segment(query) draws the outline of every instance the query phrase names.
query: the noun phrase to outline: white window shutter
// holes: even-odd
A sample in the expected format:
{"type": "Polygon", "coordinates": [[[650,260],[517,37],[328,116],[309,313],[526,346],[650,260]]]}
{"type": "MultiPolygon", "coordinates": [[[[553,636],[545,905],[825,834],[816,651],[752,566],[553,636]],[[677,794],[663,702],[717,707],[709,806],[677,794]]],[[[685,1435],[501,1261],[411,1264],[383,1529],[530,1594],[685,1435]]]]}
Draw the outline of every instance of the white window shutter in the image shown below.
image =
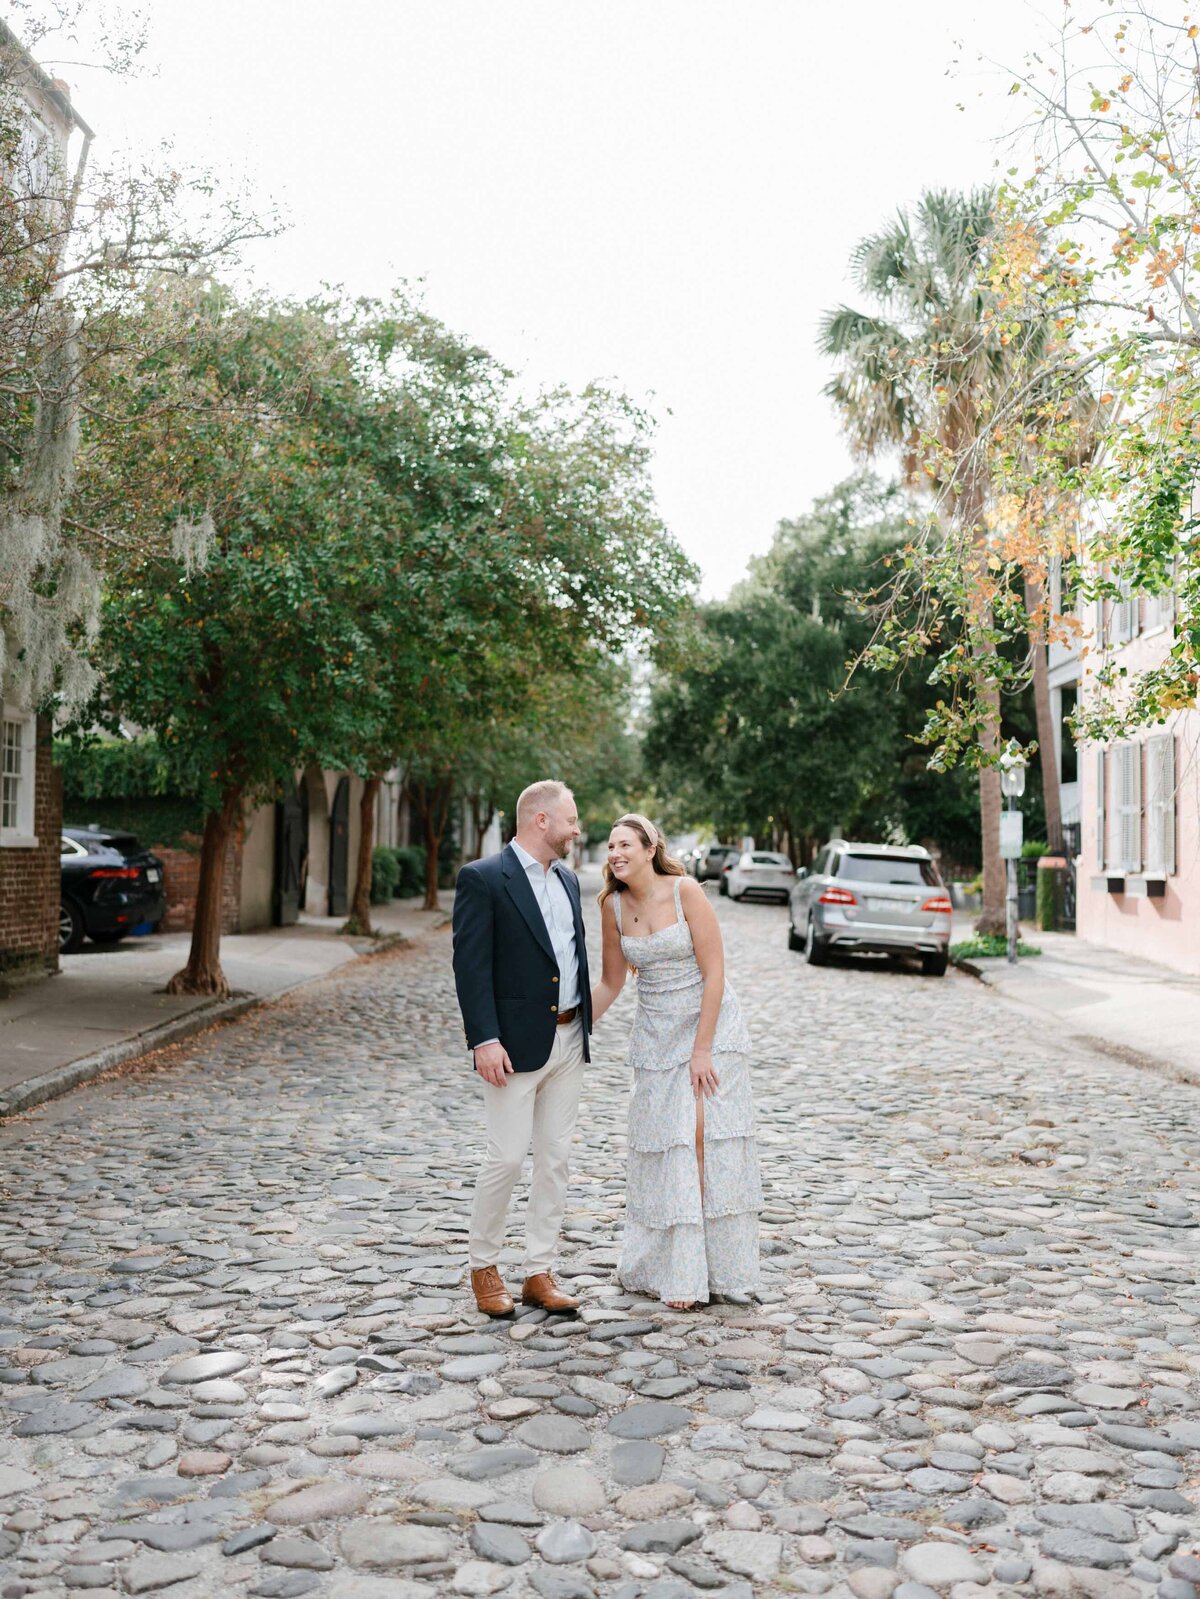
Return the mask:
{"type": "Polygon", "coordinates": [[[1130,594],[1127,580],[1122,579],[1119,584],[1120,598],[1114,602],[1112,616],[1112,642],[1117,643],[1125,643],[1137,636],[1140,605],[1138,597],[1130,594]]]}
{"type": "Polygon", "coordinates": [[[1141,867],[1141,743],[1131,742],[1117,746],[1118,766],[1118,828],[1119,864],[1122,870],[1128,873],[1137,873],[1141,867]]]}
{"type": "Polygon", "coordinates": [[[1172,875],[1175,869],[1175,783],[1174,738],[1172,733],[1147,739],[1147,871],[1172,875]]]}
{"type": "Polygon", "coordinates": [[[1175,740],[1173,734],[1167,734],[1162,741],[1162,763],[1163,787],[1161,795],[1163,851],[1163,871],[1170,876],[1176,872],[1176,809],[1175,740]]]}
{"type": "Polygon", "coordinates": [[[1097,792],[1096,797],[1097,840],[1097,866],[1102,872],[1108,860],[1106,830],[1106,752],[1103,747],[1096,751],[1097,792]]]}

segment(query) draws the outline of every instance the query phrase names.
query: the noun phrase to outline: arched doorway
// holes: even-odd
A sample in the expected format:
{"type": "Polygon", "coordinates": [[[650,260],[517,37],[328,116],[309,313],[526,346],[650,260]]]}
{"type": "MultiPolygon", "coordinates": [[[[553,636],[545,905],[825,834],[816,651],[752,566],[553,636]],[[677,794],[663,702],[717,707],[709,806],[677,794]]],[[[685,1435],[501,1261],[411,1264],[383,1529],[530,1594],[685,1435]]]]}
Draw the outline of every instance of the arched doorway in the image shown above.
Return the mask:
{"type": "Polygon", "coordinates": [[[329,902],[328,913],[332,916],[341,916],[347,914],[349,903],[348,879],[349,875],[349,818],[350,780],[344,775],[337,784],[330,813],[329,902]]]}
{"type": "Polygon", "coordinates": [[[330,813],[324,774],[314,766],[306,769],[303,780],[307,798],[308,825],[307,830],[307,875],[301,908],[308,915],[323,917],[329,914],[330,813]]]}
{"type": "Polygon", "coordinates": [[[286,786],[283,795],[276,805],[275,855],[273,894],[273,919],[276,926],[287,926],[297,922],[304,897],[308,844],[308,800],[306,785],[302,782],[286,786]]]}

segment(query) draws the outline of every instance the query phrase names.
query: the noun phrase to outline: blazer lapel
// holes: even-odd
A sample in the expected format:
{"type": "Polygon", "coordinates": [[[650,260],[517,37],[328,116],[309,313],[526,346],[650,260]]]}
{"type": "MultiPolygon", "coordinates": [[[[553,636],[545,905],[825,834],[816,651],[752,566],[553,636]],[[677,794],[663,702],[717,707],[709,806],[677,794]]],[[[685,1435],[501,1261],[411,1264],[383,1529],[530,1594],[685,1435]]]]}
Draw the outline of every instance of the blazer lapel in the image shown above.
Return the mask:
{"type": "Polygon", "coordinates": [[[511,846],[507,846],[502,854],[501,864],[507,891],[529,927],[539,945],[553,962],[557,963],[544,918],[522,866],[511,846]]]}
{"type": "Polygon", "coordinates": [[[586,933],[582,919],[581,902],[578,880],[572,873],[564,870],[556,872],[565,888],[572,907],[577,957],[581,973],[587,970],[586,941],[586,933]]]}

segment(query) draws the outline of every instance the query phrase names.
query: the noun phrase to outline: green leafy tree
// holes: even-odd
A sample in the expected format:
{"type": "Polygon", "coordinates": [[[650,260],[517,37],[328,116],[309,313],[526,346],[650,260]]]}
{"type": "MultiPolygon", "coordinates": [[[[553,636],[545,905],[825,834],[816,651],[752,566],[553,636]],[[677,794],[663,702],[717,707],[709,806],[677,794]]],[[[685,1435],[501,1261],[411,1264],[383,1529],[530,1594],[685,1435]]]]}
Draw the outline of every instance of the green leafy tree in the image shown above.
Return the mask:
{"type": "Polygon", "coordinates": [[[247,800],[271,794],[297,767],[353,742],[358,702],[371,689],[375,641],[363,622],[396,593],[388,544],[376,536],[377,496],[371,478],[348,468],[342,436],[358,423],[361,394],[341,332],[322,305],[241,304],[214,289],[155,301],[148,310],[175,334],[146,356],[137,343],[96,371],[81,454],[78,502],[91,528],[106,532],[108,577],[95,656],[102,668],[102,710],[154,732],[172,764],[179,792],[195,795],[206,813],[196,914],[188,963],[168,984],[172,992],[227,994],[219,957],[221,891],[226,845],[247,800]]]}
{"type": "Polygon", "coordinates": [[[780,525],[771,553],[751,564],[750,576],[725,603],[704,608],[701,649],[684,671],[656,681],[644,749],[644,765],[668,799],[668,814],[678,823],[710,822],[721,837],[735,838],[747,832],[786,846],[797,861],[806,861],[835,828],[876,837],[905,836],[933,840],[959,862],[975,858],[979,840],[975,822],[963,813],[961,774],[944,781],[928,769],[928,756],[916,742],[929,690],[912,674],[896,683],[862,672],[846,684],[847,667],[869,640],[872,623],[857,595],[880,581],[907,536],[902,495],[865,477],[840,485],[807,515],[780,525]]]}

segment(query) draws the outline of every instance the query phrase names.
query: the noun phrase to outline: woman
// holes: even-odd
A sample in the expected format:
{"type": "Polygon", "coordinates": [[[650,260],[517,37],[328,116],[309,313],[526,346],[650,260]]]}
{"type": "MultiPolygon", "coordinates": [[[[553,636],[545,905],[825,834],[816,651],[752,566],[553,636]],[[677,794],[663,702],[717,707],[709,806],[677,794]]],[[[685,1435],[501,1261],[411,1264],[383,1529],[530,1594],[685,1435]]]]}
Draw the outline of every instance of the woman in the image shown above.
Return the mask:
{"type": "Polygon", "coordinates": [[[638,975],[638,1004],[628,1054],[635,1075],[629,1113],[627,1209],[619,1279],[630,1290],[652,1293],[674,1309],[688,1309],[715,1294],[744,1301],[759,1285],[758,1212],[761,1202],[749,1068],[750,1039],[735,996],[725,985],[722,941],[718,921],[703,889],[666,853],[661,835],[644,815],[627,813],[612,826],[602,894],[603,977],[592,993],[593,1016],[598,1020],[619,995],[630,968],[638,975]]]}

